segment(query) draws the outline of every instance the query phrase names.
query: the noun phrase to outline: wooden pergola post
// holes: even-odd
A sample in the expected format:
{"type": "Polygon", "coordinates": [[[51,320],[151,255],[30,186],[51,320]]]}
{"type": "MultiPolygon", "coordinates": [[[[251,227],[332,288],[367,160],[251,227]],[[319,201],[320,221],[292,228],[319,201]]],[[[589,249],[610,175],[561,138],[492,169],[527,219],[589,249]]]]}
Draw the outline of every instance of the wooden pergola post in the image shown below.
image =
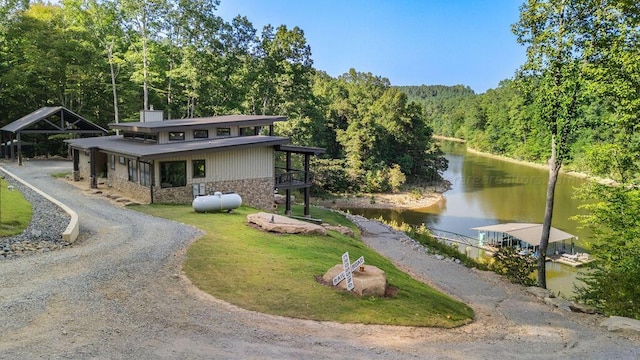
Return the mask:
{"type": "Polygon", "coordinates": [[[13,145],[14,135],[13,136],[10,132],[9,142],[10,150],[10,157],[13,162],[15,159],[15,150],[13,145]]]}
{"type": "MultiPolygon", "coordinates": [[[[308,186],[304,188],[304,216],[309,217],[310,215],[310,187],[308,186]]],[[[304,155],[304,168],[305,184],[310,184],[310,165],[309,167],[310,159],[310,154],[306,153],[304,155]]]]}
{"type": "Polygon", "coordinates": [[[22,160],[21,141],[21,133],[19,132],[16,133],[17,139],[17,147],[18,165],[21,166],[22,166],[22,160]]]}
{"type": "MultiPolygon", "coordinates": [[[[291,190],[288,186],[285,191],[286,192],[285,201],[285,215],[291,215],[291,190]]],[[[292,182],[291,165],[291,154],[290,152],[286,152],[286,172],[288,179],[289,177],[289,182],[292,182]]]]}
{"type": "Polygon", "coordinates": [[[96,161],[96,156],[97,148],[93,147],[91,147],[90,149],[89,147],[90,169],[90,187],[93,189],[97,189],[97,180],[96,161]]]}

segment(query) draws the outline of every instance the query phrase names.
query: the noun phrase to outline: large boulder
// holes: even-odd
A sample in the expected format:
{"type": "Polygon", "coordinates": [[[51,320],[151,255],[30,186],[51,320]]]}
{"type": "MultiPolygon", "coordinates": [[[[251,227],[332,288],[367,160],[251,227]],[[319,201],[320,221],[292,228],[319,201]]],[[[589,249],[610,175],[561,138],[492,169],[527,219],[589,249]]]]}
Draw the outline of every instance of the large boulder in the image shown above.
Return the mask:
{"type": "Polygon", "coordinates": [[[311,234],[326,235],[326,229],[322,226],[291,218],[275,214],[261,212],[259,213],[251,214],[247,215],[247,221],[258,226],[266,231],[291,234],[311,234]]]}
{"type": "MultiPolygon", "coordinates": [[[[385,272],[375,266],[369,265],[364,265],[362,267],[364,271],[357,270],[352,273],[354,288],[352,292],[359,296],[376,296],[381,297],[385,296],[387,285],[386,275],[385,272]]],[[[323,281],[329,284],[332,284],[332,280],[343,271],[343,265],[339,264],[334,266],[325,273],[323,277],[323,281]]],[[[346,279],[336,285],[336,288],[346,290],[347,288],[346,279]]]]}
{"type": "Polygon", "coordinates": [[[617,331],[628,330],[638,332],[640,332],[640,321],[633,319],[624,317],[616,316],[612,316],[604,321],[600,325],[607,327],[608,331],[617,331]]]}
{"type": "Polygon", "coordinates": [[[334,226],[331,225],[323,222],[322,226],[326,228],[327,230],[331,230],[336,231],[342,234],[350,237],[354,237],[354,233],[353,230],[345,226],[340,225],[334,226]]]}
{"type": "MultiPolygon", "coordinates": [[[[281,205],[286,203],[286,196],[281,194],[274,194],[274,202],[281,205]]],[[[292,204],[295,203],[295,196],[291,195],[291,202],[292,204]]]]}

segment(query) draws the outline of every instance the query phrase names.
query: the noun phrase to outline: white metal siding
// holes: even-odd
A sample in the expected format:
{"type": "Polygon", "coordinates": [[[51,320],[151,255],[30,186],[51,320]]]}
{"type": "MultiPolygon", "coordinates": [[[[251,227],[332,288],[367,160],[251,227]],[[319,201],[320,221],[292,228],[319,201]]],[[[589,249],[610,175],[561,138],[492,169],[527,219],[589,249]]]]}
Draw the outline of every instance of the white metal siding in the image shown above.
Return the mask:
{"type": "Polygon", "coordinates": [[[128,180],[128,164],[127,160],[131,159],[123,156],[116,155],[115,164],[115,169],[109,171],[112,171],[115,177],[124,178],[122,179],[128,180]],[[124,164],[120,164],[120,157],[124,158],[124,164]]]}
{"type": "MultiPolygon", "coordinates": [[[[194,141],[193,132],[195,130],[208,130],[209,134],[209,138],[216,138],[217,130],[218,127],[200,127],[185,131],[185,141],[194,141]]],[[[164,144],[169,143],[169,131],[163,131],[158,134],[158,144],[164,144]]],[[[230,136],[239,136],[239,126],[218,126],[221,127],[230,127],[230,136]]]]}
{"type": "Polygon", "coordinates": [[[206,154],[167,158],[155,162],[154,170],[155,174],[156,184],[159,184],[160,168],[160,162],[179,161],[186,161],[187,179],[187,184],[218,181],[263,178],[274,177],[274,152],[272,147],[256,147],[224,152],[214,152],[206,154]],[[193,178],[192,160],[197,160],[200,159],[205,159],[206,174],[206,178],[193,178]]]}

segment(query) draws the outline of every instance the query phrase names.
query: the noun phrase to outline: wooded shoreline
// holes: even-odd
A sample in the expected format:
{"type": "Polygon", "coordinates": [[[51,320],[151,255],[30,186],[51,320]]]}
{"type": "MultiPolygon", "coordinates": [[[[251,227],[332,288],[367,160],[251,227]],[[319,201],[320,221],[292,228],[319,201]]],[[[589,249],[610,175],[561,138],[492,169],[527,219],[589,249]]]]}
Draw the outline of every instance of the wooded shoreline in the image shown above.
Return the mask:
{"type": "MultiPolygon", "coordinates": [[[[482,151],[467,146],[466,150],[471,153],[508,162],[531,167],[549,171],[548,165],[542,163],[538,163],[530,161],[517,159],[502,155],[495,154],[482,151]]],[[[616,185],[615,180],[594,176],[584,172],[563,169],[559,172],[566,175],[582,179],[586,179],[591,181],[595,181],[601,184],[610,185],[616,185]]],[[[462,143],[466,143],[466,139],[455,138],[437,135],[433,135],[432,137],[437,140],[442,140],[462,143]]]]}

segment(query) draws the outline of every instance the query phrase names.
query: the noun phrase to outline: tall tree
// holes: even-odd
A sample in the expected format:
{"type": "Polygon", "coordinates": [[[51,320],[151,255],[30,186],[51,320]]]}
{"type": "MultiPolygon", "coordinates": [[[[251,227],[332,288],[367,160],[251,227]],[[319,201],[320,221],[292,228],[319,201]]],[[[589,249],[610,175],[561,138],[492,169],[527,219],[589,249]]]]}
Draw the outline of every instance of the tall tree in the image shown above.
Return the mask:
{"type": "Polygon", "coordinates": [[[528,0],[520,8],[520,19],[512,28],[519,42],[527,47],[527,60],[520,70],[521,76],[540,79],[539,86],[535,95],[539,110],[536,114],[550,136],[550,156],[548,160],[549,172],[542,234],[539,248],[538,269],[538,286],[546,288],[546,254],[552,221],[555,189],[559,173],[563,163],[570,154],[569,150],[579,123],[580,92],[583,81],[583,76],[585,55],[582,28],[584,21],[588,21],[585,4],[589,0],[528,0]]]}
{"type": "Polygon", "coordinates": [[[276,29],[267,24],[262,31],[261,42],[256,52],[259,72],[251,92],[251,113],[293,115],[299,115],[301,104],[305,102],[308,95],[311,91],[311,80],[313,72],[310,46],[306,42],[303,31],[298,26],[290,30],[283,24],[276,29]]]}
{"type": "Polygon", "coordinates": [[[195,117],[199,112],[197,108],[198,100],[202,97],[203,89],[208,87],[212,77],[219,72],[215,65],[219,65],[222,50],[220,41],[223,20],[214,13],[219,4],[219,0],[184,0],[171,3],[168,14],[166,42],[169,50],[167,77],[165,87],[167,106],[169,115],[174,107],[179,108],[179,114],[183,117],[195,117]],[[174,99],[179,99],[182,104],[174,104],[174,99]]]}
{"type": "Polygon", "coordinates": [[[591,253],[597,258],[589,272],[584,273],[585,286],[579,288],[577,294],[580,299],[597,307],[606,314],[624,316],[640,319],[640,285],[637,280],[640,274],[640,154],[640,5],[637,1],[602,1],[595,3],[592,12],[594,20],[589,39],[589,84],[588,91],[592,96],[600,98],[608,111],[602,122],[611,135],[607,138],[600,138],[588,147],[587,160],[592,174],[613,179],[619,186],[607,186],[596,183],[588,184],[578,194],[587,201],[588,214],[582,217],[583,224],[592,230],[591,253]]]}
{"type": "Polygon", "coordinates": [[[139,36],[141,47],[139,54],[142,62],[142,73],[141,80],[143,88],[143,110],[149,110],[149,85],[150,73],[149,75],[150,48],[149,44],[167,29],[166,19],[168,18],[169,5],[166,0],[147,0],[143,1],[135,0],[120,0],[119,3],[123,12],[125,21],[125,26],[129,29],[135,32],[139,36]]]}
{"type": "Polygon", "coordinates": [[[106,56],[109,67],[113,108],[113,118],[115,123],[118,123],[120,119],[118,101],[117,79],[123,62],[121,52],[123,45],[123,41],[126,37],[122,28],[122,14],[118,11],[117,2],[112,0],[64,0],[63,3],[65,8],[70,14],[69,18],[75,19],[76,26],[83,27],[104,52],[106,56]]]}

